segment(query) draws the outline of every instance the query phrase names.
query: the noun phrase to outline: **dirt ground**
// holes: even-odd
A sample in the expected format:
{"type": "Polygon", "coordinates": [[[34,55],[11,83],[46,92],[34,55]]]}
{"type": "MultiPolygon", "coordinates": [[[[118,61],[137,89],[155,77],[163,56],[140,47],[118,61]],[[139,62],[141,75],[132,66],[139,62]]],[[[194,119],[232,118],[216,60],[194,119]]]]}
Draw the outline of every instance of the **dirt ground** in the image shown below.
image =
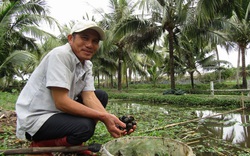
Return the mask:
{"type": "Polygon", "coordinates": [[[15,111],[10,111],[2,110],[0,109],[0,145],[0,149],[16,148],[20,148],[25,147],[30,143],[24,140],[17,139],[15,134],[16,132],[16,115],[15,111]]]}
{"type": "Polygon", "coordinates": [[[14,111],[10,111],[0,110],[0,125],[1,125],[0,129],[0,133],[4,133],[4,130],[5,126],[9,126],[14,127],[16,126],[16,113],[14,111]]]}
{"type": "MultiPolygon", "coordinates": [[[[15,111],[9,111],[1,110],[1,107],[0,110],[0,154],[1,156],[1,151],[4,152],[8,151],[8,152],[13,149],[28,148],[30,144],[30,142],[25,140],[21,140],[16,137],[16,115],[15,111]]],[[[77,156],[77,154],[73,153],[67,153],[67,154],[60,152],[53,152],[52,155],[55,156],[77,156]]],[[[84,154],[82,155],[84,156],[84,154]]]]}

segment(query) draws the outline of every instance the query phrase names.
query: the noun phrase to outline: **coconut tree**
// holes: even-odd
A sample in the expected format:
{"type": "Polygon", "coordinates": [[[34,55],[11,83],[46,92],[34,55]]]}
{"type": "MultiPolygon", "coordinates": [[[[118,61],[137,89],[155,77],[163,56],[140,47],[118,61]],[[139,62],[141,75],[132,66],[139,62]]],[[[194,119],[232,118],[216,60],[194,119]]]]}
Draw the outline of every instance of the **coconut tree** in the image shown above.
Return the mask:
{"type": "Polygon", "coordinates": [[[215,69],[219,70],[219,74],[221,69],[221,63],[229,64],[227,63],[229,62],[220,60],[218,52],[217,45],[230,45],[225,42],[229,40],[228,39],[227,32],[223,31],[225,30],[226,20],[231,17],[234,8],[235,10],[239,9],[236,1],[232,3],[228,1],[220,0],[213,1],[215,0],[210,1],[202,0],[198,0],[200,1],[196,1],[190,9],[189,15],[187,18],[186,23],[181,29],[181,33],[185,32],[188,38],[192,37],[191,38],[192,40],[196,42],[197,46],[201,48],[200,50],[202,54],[204,52],[202,49],[203,46],[208,40],[212,49],[211,50],[215,51],[217,58],[217,68],[213,67],[213,69],[215,69]],[[227,9],[222,9],[225,8],[227,9]]]}
{"type": "MultiPolygon", "coordinates": [[[[193,1],[187,0],[157,0],[159,5],[152,5],[151,11],[149,8],[146,9],[154,13],[152,14],[158,18],[153,17],[159,21],[154,21],[161,23],[162,31],[163,32],[167,32],[167,36],[168,46],[169,58],[168,65],[170,76],[171,85],[171,89],[175,89],[175,70],[174,49],[176,34],[178,34],[180,29],[180,27],[186,20],[191,5],[193,1]]],[[[141,2],[141,6],[143,9],[143,6],[155,3],[155,1],[145,0],[141,2]]]]}
{"type": "Polygon", "coordinates": [[[247,88],[247,76],[245,58],[246,60],[246,51],[247,47],[250,42],[250,35],[249,37],[250,31],[250,19],[249,15],[250,7],[250,1],[248,1],[247,8],[243,6],[242,5],[243,11],[244,9],[242,16],[234,14],[230,20],[229,21],[230,25],[228,30],[230,33],[230,41],[233,42],[237,43],[237,44],[239,48],[239,52],[241,52],[241,57],[242,69],[241,73],[242,79],[242,88],[247,88]]]}
{"type": "Polygon", "coordinates": [[[227,24],[224,28],[230,37],[227,41],[233,42],[237,43],[241,52],[242,56],[242,88],[246,88],[247,85],[245,67],[245,49],[249,42],[249,10],[250,6],[249,4],[249,0],[241,0],[237,1],[225,0],[213,0],[209,1],[203,0],[199,0],[197,4],[196,14],[198,23],[197,26],[200,27],[203,25],[206,25],[210,23],[218,16],[222,16],[229,20],[231,24],[227,24]],[[231,27],[230,28],[226,28],[227,25],[231,27]]]}
{"type": "Polygon", "coordinates": [[[199,68],[210,70],[216,69],[216,64],[218,63],[214,60],[214,56],[213,52],[211,55],[212,48],[210,43],[205,41],[201,44],[203,45],[197,43],[198,40],[195,38],[190,38],[184,34],[183,33],[179,40],[179,46],[177,49],[180,54],[178,60],[179,64],[181,65],[183,70],[189,73],[191,82],[191,86],[193,90],[194,88],[194,73],[196,72],[200,75],[199,68]]]}
{"type": "Polygon", "coordinates": [[[158,36],[157,30],[154,25],[152,25],[149,21],[141,19],[132,13],[137,5],[129,2],[125,0],[110,0],[111,8],[113,8],[113,12],[105,15],[105,19],[101,22],[105,24],[107,29],[106,32],[107,39],[102,43],[113,50],[106,48],[106,51],[108,51],[110,57],[117,61],[118,83],[118,90],[121,90],[122,86],[122,72],[126,73],[127,69],[132,67],[139,70],[139,63],[135,59],[135,55],[131,55],[131,53],[135,53],[154,54],[154,51],[150,50],[147,46],[155,41],[158,36]]]}
{"type": "Polygon", "coordinates": [[[232,16],[234,10],[237,14],[240,14],[240,9],[239,2],[242,0],[237,1],[227,0],[209,0],[211,1],[203,0],[198,0],[196,4],[195,5],[195,15],[197,19],[197,26],[200,27],[210,23],[211,21],[215,19],[219,16],[222,16],[228,19],[229,18],[232,16]]]}
{"type": "Polygon", "coordinates": [[[240,54],[238,57],[242,56],[241,57],[241,61],[242,65],[241,69],[242,83],[242,88],[247,88],[247,76],[245,58],[246,60],[246,53],[247,45],[249,44],[250,38],[249,39],[250,28],[249,30],[250,23],[243,20],[241,22],[236,18],[237,19],[233,18],[229,21],[231,21],[232,25],[231,24],[233,31],[231,35],[230,33],[230,35],[232,42],[236,42],[239,48],[239,49],[238,53],[240,54]],[[237,23],[237,24],[235,23],[236,21],[237,23]]]}
{"type": "Polygon", "coordinates": [[[98,82],[98,89],[100,86],[100,77],[101,75],[106,76],[105,81],[106,84],[111,84],[109,85],[112,89],[114,84],[113,79],[113,77],[115,74],[117,70],[117,66],[116,59],[115,60],[112,54],[117,51],[117,47],[111,44],[107,44],[107,42],[102,42],[101,41],[99,50],[97,52],[98,54],[93,56],[92,60],[95,65],[93,68],[93,73],[96,78],[97,76],[98,82]],[[110,79],[110,83],[108,82],[110,79]]]}
{"type": "Polygon", "coordinates": [[[53,36],[39,28],[39,22],[47,22],[52,25],[56,21],[52,18],[46,15],[48,11],[44,0],[31,0],[26,2],[25,0],[14,0],[10,1],[6,0],[0,5],[0,78],[8,77],[8,80],[12,80],[16,70],[14,65],[17,60],[19,65],[22,61],[25,62],[29,59],[30,52],[34,52],[38,55],[40,52],[36,42],[37,39],[41,39],[45,36],[53,36]]]}

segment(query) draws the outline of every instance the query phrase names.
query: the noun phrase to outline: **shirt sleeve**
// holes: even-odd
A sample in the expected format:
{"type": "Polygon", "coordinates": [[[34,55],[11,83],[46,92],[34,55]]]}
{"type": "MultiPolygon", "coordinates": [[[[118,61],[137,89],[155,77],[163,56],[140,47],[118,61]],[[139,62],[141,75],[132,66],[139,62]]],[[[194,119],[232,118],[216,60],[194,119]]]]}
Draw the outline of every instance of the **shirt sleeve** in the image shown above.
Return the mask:
{"type": "Polygon", "coordinates": [[[70,69],[70,62],[71,62],[69,57],[66,56],[68,55],[63,55],[59,53],[54,53],[49,56],[48,66],[46,76],[46,87],[58,87],[65,88],[69,90],[72,79],[72,72],[70,69]]]}
{"type": "Polygon", "coordinates": [[[86,72],[83,77],[83,79],[85,86],[83,89],[83,91],[93,91],[95,90],[94,83],[94,79],[92,71],[93,64],[91,63],[93,62],[87,61],[85,65],[86,71],[86,72]]]}

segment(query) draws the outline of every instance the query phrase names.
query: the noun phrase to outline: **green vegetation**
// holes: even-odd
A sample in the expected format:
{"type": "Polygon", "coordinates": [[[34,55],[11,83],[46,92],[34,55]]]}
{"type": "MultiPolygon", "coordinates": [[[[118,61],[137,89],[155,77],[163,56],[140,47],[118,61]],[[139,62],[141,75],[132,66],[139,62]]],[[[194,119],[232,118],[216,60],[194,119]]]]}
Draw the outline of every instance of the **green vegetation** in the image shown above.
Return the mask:
{"type": "Polygon", "coordinates": [[[17,93],[1,92],[0,93],[0,111],[3,110],[13,110],[15,109],[15,105],[14,105],[17,99],[18,95],[17,93]]]}
{"type": "MultiPolygon", "coordinates": [[[[129,88],[120,92],[115,89],[107,89],[101,88],[108,92],[111,105],[107,107],[108,111],[120,117],[120,116],[130,114],[135,118],[138,124],[137,131],[131,135],[134,136],[154,136],[165,137],[178,140],[189,144],[193,149],[196,154],[201,155],[201,153],[215,153],[213,154],[223,153],[227,155],[229,153],[235,153],[235,155],[247,155],[249,151],[245,149],[221,140],[214,140],[213,135],[208,138],[201,133],[195,132],[202,125],[197,124],[197,122],[191,122],[174,126],[171,126],[166,129],[151,130],[151,129],[162,127],[170,124],[179,123],[194,119],[193,112],[200,109],[205,109],[207,108],[222,112],[235,109],[241,107],[242,97],[248,108],[250,105],[250,98],[241,95],[236,92],[231,95],[219,95],[211,96],[209,92],[204,93],[202,90],[206,90],[209,88],[209,84],[205,85],[206,84],[196,85],[197,92],[203,92],[203,94],[190,94],[190,91],[187,89],[189,85],[176,85],[187,93],[183,95],[163,95],[163,92],[168,90],[164,88],[170,88],[165,84],[159,84],[154,87],[154,84],[131,84],[129,88]],[[140,103],[145,106],[139,109],[127,108],[126,101],[132,101],[136,103],[140,103]],[[167,116],[159,112],[159,106],[168,108],[169,113],[167,116]],[[196,142],[203,139],[202,143],[191,143],[196,142]],[[119,100],[123,101],[123,105],[119,104],[119,100]],[[208,143],[214,146],[207,146],[208,143]]],[[[29,142],[15,138],[15,120],[14,105],[18,95],[17,91],[12,91],[15,93],[0,92],[0,113],[8,112],[6,116],[0,119],[0,141],[2,142],[0,149],[5,149],[27,147],[29,142]]],[[[106,129],[104,124],[98,122],[95,134],[86,144],[95,143],[93,142],[104,144],[112,139],[106,129]]],[[[234,85],[230,83],[224,84],[215,84],[216,88],[220,89],[225,87],[232,88],[234,85]]],[[[246,122],[243,126],[248,126],[250,122],[246,122]]],[[[226,119],[222,124],[228,124],[226,119]]],[[[210,120],[206,120],[206,123],[209,124],[210,120]]],[[[215,119],[210,122],[215,122],[215,119]]]]}
{"type": "MultiPolygon", "coordinates": [[[[245,105],[250,106],[250,100],[247,96],[248,92],[233,91],[229,92],[215,92],[215,96],[212,96],[209,90],[210,87],[208,83],[206,84],[202,84],[196,85],[195,89],[190,90],[190,84],[180,84],[176,85],[176,88],[186,93],[181,95],[167,94],[163,95],[165,92],[170,90],[170,86],[167,84],[158,84],[155,88],[153,84],[131,84],[128,89],[125,89],[121,92],[114,89],[105,89],[109,94],[110,99],[120,99],[138,101],[145,101],[152,102],[152,104],[165,104],[163,103],[169,104],[185,106],[209,106],[224,107],[222,106],[229,107],[241,107],[243,101],[245,105]]],[[[215,83],[214,88],[223,90],[235,88],[235,83],[230,82],[224,83],[215,83]]]]}
{"type": "MultiPolygon", "coordinates": [[[[151,93],[139,93],[135,94],[135,93],[131,95],[130,93],[110,93],[110,98],[119,99],[129,100],[138,101],[148,101],[153,103],[151,104],[165,104],[163,103],[183,106],[216,106],[218,107],[223,106],[228,107],[226,106],[232,107],[236,107],[236,108],[241,106],[241,97],[237,96],[231,96],[227,95],[223,96],[213,96],[213,97],[209,95],[178,95],[180,96],[172,95],[167,95],[165,96],[157,94],[151,93]]],[[[245,105],[246,103],[249,107],[250,105],[250,101],[249,99],[245,99],[245,105]]]]}

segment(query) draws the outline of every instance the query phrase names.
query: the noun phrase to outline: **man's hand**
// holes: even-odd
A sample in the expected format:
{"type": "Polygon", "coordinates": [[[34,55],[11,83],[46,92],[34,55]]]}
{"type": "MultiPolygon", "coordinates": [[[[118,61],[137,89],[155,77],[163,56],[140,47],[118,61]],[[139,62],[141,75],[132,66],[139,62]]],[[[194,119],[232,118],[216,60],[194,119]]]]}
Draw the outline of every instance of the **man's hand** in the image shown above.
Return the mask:
{"type": "Polygon", "coordinates": [[[126,124],[119,120],[116,116],[112,114],[106,113],[102,118],[101,120],[105,125],[107,129],[108,130],[112,137],[117,138],[118,138],[122,136],[132,132],[134,130],[132,130],[128,132],[126,132],[126,124]],[[124,130],[119,129],[119,127],[122,127],[124,130]]]}

